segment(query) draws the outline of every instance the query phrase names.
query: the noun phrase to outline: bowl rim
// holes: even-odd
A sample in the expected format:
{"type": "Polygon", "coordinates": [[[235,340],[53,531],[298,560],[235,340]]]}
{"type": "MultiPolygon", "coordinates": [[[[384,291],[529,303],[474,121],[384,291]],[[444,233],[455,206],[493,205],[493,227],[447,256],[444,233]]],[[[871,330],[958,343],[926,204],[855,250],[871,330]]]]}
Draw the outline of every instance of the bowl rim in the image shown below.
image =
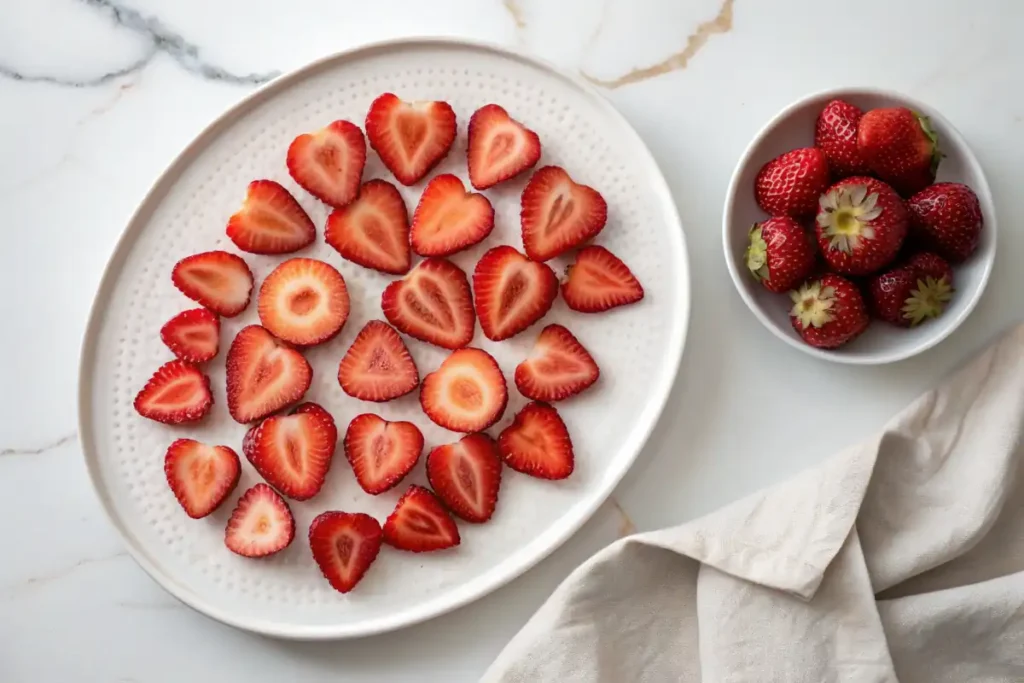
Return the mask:
{"type": "Polygon", "coordinates": [[[722,225],[723,252],[727,267],[735,288],[746,305],[759,321],[777,337],[789,345],[809,355],[836,363],[856,365],[882,365],[907,359],[934,347],[953,333],[973,311],[987,287],[995,259],[998,231],[991,190],[983,168],[969,145],[957,128],[935,108],[895,90],[873,87],[847,86],[820,90],[804,95],[786,106],[761,127],[745,148],[732,172],[724,201],[722,225]],[[732,235],[733,207],[741,175],[751,162],[754,152],[764,139],[796,111],[817,100],[851,97],[870,96],[895,100],[939,123],[946,139],[950,139],[962,152],[964,162],[981,179],[979,186],[971,188],[979,198],[988,238],[980,279],[966,304],[955,318],[916,345],[889,351],[883,350],[861,355],[850,355],[813,347],[791,336],[766,315],[745,286],[746,270],[740,268],[739,256],[734,253],[729,239],[732,235]]]}

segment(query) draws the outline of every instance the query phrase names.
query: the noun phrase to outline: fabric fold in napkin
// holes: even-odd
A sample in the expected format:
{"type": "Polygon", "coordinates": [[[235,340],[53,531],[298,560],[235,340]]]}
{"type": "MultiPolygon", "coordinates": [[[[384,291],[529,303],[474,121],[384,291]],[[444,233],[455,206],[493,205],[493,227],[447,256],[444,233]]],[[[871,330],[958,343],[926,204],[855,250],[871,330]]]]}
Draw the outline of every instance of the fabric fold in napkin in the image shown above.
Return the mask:
{"type": "Polygon", "coordinates": [[[881,433],[786,482],[749,497],[689,524],[625,538],[596,554],[567,578],[501,654],[482,680],[505,683],[570,682],[629,683],[689,681],[708,683],[821,683],[826,682],[983,683],[1024,682],[1024,349],[1022,324],[934,390],[920,397],[887,424],[881,433]]]}

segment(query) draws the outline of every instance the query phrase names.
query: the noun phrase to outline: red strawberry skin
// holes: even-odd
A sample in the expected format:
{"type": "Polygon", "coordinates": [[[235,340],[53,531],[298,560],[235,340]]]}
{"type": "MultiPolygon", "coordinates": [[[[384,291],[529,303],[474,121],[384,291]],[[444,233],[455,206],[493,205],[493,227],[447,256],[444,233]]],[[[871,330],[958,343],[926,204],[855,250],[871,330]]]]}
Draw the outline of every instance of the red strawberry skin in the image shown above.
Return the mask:
{"type": "Polygon", "coordinates": [[[550,402],[562,400],[578,394],[593,385],[600,376],[600,369],[591,355],[570,331],[561,325],[553,324],[544,328],[539,336],[529,357],[517,366],[514,377],[517,388],[523,396],[537,401],[550,402]]]}
{"type": "Polygon", "coordinates": [[[911,197],[907,203],[912,230],[919,235],[931,246],[952,263],[961,263],[973,254],[979,243],[984,221],[979,201],[975,193],[967,185],[947,182],[930,186],[911,197]]]}
{"type": "Polygon", "coordinates": [[[311,499],[321,490],[332,462],[337,442],[337,430],[332,416],[317,403],[303,403],[289,415],[279,415],[268,418],[248,434],[243,442],[243,451],[248,460],[265,480],[284,496],[301,501],[311,499]]]}
{"type": "Polygon", "coordinates": [[[745,254],[748,270],[769,291],[777,293],[786,292],[799,284],[811,274],[816,261],[816,251],[813,239],[800,223],[788,216],[770,218],[753,226],[749,234],[749,244],[745,254]]]}
{"type": "Polygon", "coordinates": [[[359,333],[339,365],[338,380],[343,390],[349,395],[362,400],[378,402],[388,401],[411,392],[419,385],[419,373],[414,361],[398,333],[390,325],[378,320],[368,322],[359,333]]]}
{"type": "Polygon", "coordinates": [[[348,593],[359,583],[378,556],[382,543],[382,529],[377,520],[363,513],[349,513],[337,511],[328,511],[317,516],[309,527],[309,541],[312,554],[323,575],[334,589],[342,593],[348,593]]]}
{"type": "Polygon", "coordinates": [[[171,444],[166,453],[164,468],[169,487],[188,516],[195,519],[203,518],[217,509],[235,488],[239,480],[241,471],[238,455],[231,449],[225,446],[209,446],[191,439],[178,439],[171,444]]]}
{"type": "Polygon", "coordinates": [[[229,349],[226,363],[227,373],[227,399],[229,412],[236,421],[244,424],[256,421],[300,400],[311,384],[313,372],[309,364],[299,352],[277,339],[265,329],[257,325],[250,325],[238,332],[229,349]]]}
{"type": "Polygon", "coordinates": [[[882,181],[864,176],[854,176],[843,180],[830,187],[821,197],[815,224],[815,232],[821,252],[833,271],[853,275],[865,275],[877,271],[892,262],[897,255],[906,237],[908,223],[905,205],[896,192],[882,181]]]}
{"type": "Polygon", "coordinates": [[[921,252],[913,256],[908,262],[908,266],[916,271],[919,277],[930,277],[936,280],[943,280],[952,287],[953,283],[953,270],[948,261],[947,261],[937,254],[929,252],[921,252]]]}
{"type": "Polygon", "coordinates": [[[438,446],[431,451],[427,458],[427,477],[434,492],[451,511],[463,520],[474,523],[483,523],[490,519],[496,507],[500,485],[502,465],[497,444],[491,437],[483,433],[468,434],[456,443],[438,446]]]}
{"type": "Polygon", "coordinates": [[[869,289],[872,313],[878,318],[886,322],[903,327],[911,327],[911,319],[904,317],[902,309],[916,287],[918,278],[915,269],[908,267],[899,267],[872,277],[869,284],[869,289]]]}
{"type": "Polygon", "coordinates": [[[366,119],[365,125],[370,144],[387,167],[403,185],[410,186],[418,182],[446,156],[456,136],[457,125],[455,112],[447,102],[438,101],[405,102],[392,93],[384,93],[372,103],[366,119]]]}
{"type": "Polygon", "coordinates": [[[540,319],[549,311],[558,293],[558,280],[551,268],[543,263],[532,261],[510,246],[502,245],[491,249],[483,255],[474,270],[473,283],[475,309],[485,336],[494,341],[507,339],[521,332],[540,319]]]}
{"type": "Polygon", "coordinates": [[[489,200],[483,194],[467,192],[461,180],[451,173],[435,176],[426,186],[414,213],[411,230],[411,242],[414,252],[424,256],[448,256],[480,242],[490,234],[494,226],[494,210],[489,200]]]}
{"type": "Polygon", "coordinates": [[[829,169],[827,160],[822,150],[815,148],[801,148],[786,153],[766,163],[760,170],[755,180],[755,198],[761,209],[772,216],[789,216],[797,218],[813,215],[816,211],[819,197],[829,184],[829,169]]]}
{"type": "Polygon", "coordinates": [[[566,427],[556,409],[546,403],[534,402],[525,406],[515,417],[513,423],[500,433],[498,441],[499,449],[505,464],[515,470],[538,478],[556,480],[568,478],[574,470],[574,456],[572,443],[566,427]]]}
{"type": "Polygon", "coordinates": [[[165,364],[158,369],[135,398],[134,408],[141,416],[163,423],[173,425],[200,420],[208,413],[214,401],[210,390],[209,378],[193,365],[180,360],[174,360],[165,364]]]}
{"type": "Polygon", "coordinates": [[[936,136],[927,118],[919,115],[905,107],[871,109],[863,115],[858,126],[858,150],[876,176],[895,188],[902,196],[907,197],[925,188],[933,182],[941,157],[936,136]]]}
{"type": "Polygon", "coordinates": [[[607,204],[600,193],[588,186],[575,183],[564,169],[554,166],[546,166],[536,171],[523,191],[521,198],[521,225],[523,242],[526,253],[533,261],[545,261],[560,255],[588,241],[601,232],[607,222],[607,204]]]}
{"type": "Polygon", "coordinates": [[[858,125],[863,113],[859,108],[843,100],[837,99],[827,103],[817,118],[815,132],[815,146],[822,150],[826,158],[833,180],[855,175],[868,175],[871,171],[867,161],[861,155],[857,142],[858,125]]]}
{"type": "Polygon", "coordinates": [[[229,519],[225,532],[225,544],[231,551],[243,556],[253,558],[265,557],[279,552],[288,546],[294,538],[295,526],[294,518],[289,507],[279,494],[266,484],[260,483],[247,490],[239,500],[229,519]]]}
{"type": "Polygon", "coordinates": [[[539,161],[541,154],[541,143],[537,134],[509,116],[505,109],[495,104],[487,104],[472,114],[468,129],[468,148],[467,155],[470,180],[474,188],[483,190],[510,179],[531,168],[539,161]]]}
{"type": "Polygon", "coordinates": [[[587,313],[596,313],[638,302],[644,298],[644,288],[626,265],[606,248],[596,245],[590,245],[580,250],[577,254],[575,262],[569,266],[561,287],[562,296],[569,308],[576,311],[587,313]]]}
{"type": "Polygon", "coordinates": [[[280,254],[293,252],[312,244],[316,236],[315,226],[309,216],[290,193],[277,182],[269,180],[254,180],[247,187],[247,196],[242,208],[229,218],[226,233],[239,249],[250,253],[263,254],[280,254]]]}
{"type": "Polygon", "coordinates": [[[205,362],[215,357],[219,349],[219,340],[220,324],[218,316],[207,309],[201,308],[183,311],[169,320],[161,329],[160,333],[162,341],[179,359],[193,364],[205,362]]]}
{"type": "Polygon", "coordinates": [[[459,545],[461,541],[457,526],[441,503],[431,491],[420,486],[412,485],[398,502],[395,509],[385,522],[383,529],[383,541],[396,548],[412,552],[427,552],[446,549],[459,545]]]}
{"type": "Polygon", "coordinates": [[[295,138],[288,149],[286,161],[289,172],[293,179],[308,192],[326,204],[336,207],[344,206],[356,198],[366,158],[366,144],[361,130],[352,122],[339,120],[314,133],[304,133],[295,138]]]}
{"type": "Polygon", "coordinates": [[[344,443],[345,452],[358,482],[364,491],[372,495],[377,495],[392,489],[411,471],[421,456],[424,444],[423,433],[411,422],[388,422],[373,414],[362,414],[353,419],[346,432],[344,443]]]}
{"type": "Polygon", "coordinates": [[[172,274],[173,283],[184,295],[210,310],[225,317],[233,317],[241,313],[248,305],[253,285],[253,276],[246,262],[237,255],[222,251],[212,251],[193,255],[180,260],[174,267],[172,274]]]}
{"type": "Polygon", "coordinates": [[[363,185],[358,198],[347,206],[333,211],[328,218],[324,240],[346,259],[364,267],[392,274],[408,273],[411,263],[408,214],[403,198],[395,186],[383,180],[373,179],[363,185]]]}
{"type": "Polygon", "coordinates": [[[826,274],[819,279],[809,281],[791,293],[793,304],[790,314],[791,323],[803,340],[811,346],[824,349],[835,349],[853,340],[865,330],[870,321],[864,301],[858,288],[853,282],[836,274],[826,274]]]}
{"type": "Polygon", "coordinates": [[[469,283],[465,274],[458,266],[444,259],[431,257],[419,263],[404,279],[393,282],[382,292],[382,309],[387,319],[395,328],[412,337],[447,349],[459,349],[469,344],[474,334],[475,318],[469,283]]]}

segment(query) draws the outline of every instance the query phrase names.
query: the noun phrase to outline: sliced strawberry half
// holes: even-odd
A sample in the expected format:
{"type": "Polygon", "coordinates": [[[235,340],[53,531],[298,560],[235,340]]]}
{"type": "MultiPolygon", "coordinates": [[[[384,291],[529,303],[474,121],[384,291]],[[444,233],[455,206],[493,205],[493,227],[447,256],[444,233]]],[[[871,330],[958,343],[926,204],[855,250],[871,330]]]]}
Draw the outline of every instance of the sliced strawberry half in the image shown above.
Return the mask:
{"type": "Polygon", "coordinates": [[[196,519],[204,517],[215,511],[235,488],[239,480],[241,470],[238,455],[231,449],[225,446],[212,446],[190,439],[178,439],[171,444],[166,453],[164,469],[169,487],[188,516],[196,519]]]}
{"type": "Polygon", "coordinates": [[[134,400],[134,408],[141,416],[167,424],[177,424],[198,421],[208,413],[213,403],[213,399],[210,389],[209,378],[193,365],[180,360],[174,360],[163,365],[155,372],[134,400]]]}
{"type": "Polygon", "coordinates": [[[242,329],[232,342],[227,358],[227,401],[230,414],[237,422],[246,423],[257,421],[301,399],[309,387],[312,379],[312,370],[309,364],[299,352],[277,339],[265,329],[257,325],[251,325],[242,329]]]}
{"type": "Polygon", "coordinates": [[[259,254],[280,254],[293,252],[312,244],[316,236],[315,225],[290,192],[278,183],[270,180],[255,180],[248,185],[246,197],[240,210],[230,217],[226,231],[229,238],[243,251],[259,254]]]}
{"type": "Polygon", "coordinates": [[[419,385],[419,376],[417,368],[406,346],[397,332],[388,324],[374,319],[364,326],[339,364],[338,381],[344,391],[351,396],[367,401],[384,402],[409,393],[419,385]]]}
{"type": "Polygon", "coordinates": [[[466,435],[459,442],[436,447],[428,454],[426,470],[429,482],[435,493],[454,514],[469,522],[482,523],[490,519],[496,506],[501,478],[501,461],[497,444],[491,437],[483,433],[466,435]]]}
{"type": "Polygon", "coordinates": [[[456,116],[450,105],[442,101],[423,101],[405,102],[392,93],[384,93],[372,103],[366,119],[365,126],[370,144],[386,166],[402,184],[408,186],[417,183],[446,156],[456,136],[456,116]]]}
{"type": "Polygon", "coordinates": [[[423,552],[441,550],[460,545],[460,537],[456,524],[435,495],[425,488],[413,484],[398,502],[395,509],[387,519],[383,528],[383,541],[398,549],[414,552],[423,552]]]}
{"type": "Polygon", "coordinates": [[[346,432],[344,444],[346,456],[361,487],[368,493],[376,495],[393,488],[407,475],[418,461],[423,450],[424,440],[421,431],[411,422],[388,422],[375,415],[363,414],[353,419],[346,432]]]}
{"type": "Polygon", "coordinates": [[[292,141],[287,153],[287,167],[292,178],[308,192],[325,203],[335,207],[344,206],[356,198],[366,158],[366,144],[361,130],[350,121],[338,120],[315,132],[301,134],[292,141]]]}
{"type": "Polygon", "coordinates": [[[512,469],[535,477],[554,480],[567,478],[574,470],[574,459],[572,443],[564,423],[555,408],[543,402],[534,402],[525,406],[515,417],[513,423],[500,433],[498,443],[502,459],[512,469]]]}
{"type": "Polygon", "coordinates": [[[204,308],[182,311],[163,325],[160,332],[161,338],[165,345],[180,359],[190,363],[201,363],[212,359],[217,355],[219,348],[219,339],[220,325],[218,315],[204,308]]]}
{"type": "Polygon", "coordinates": [[[414,213],[411,231],[412,248],[418,254],[425,256],[447,256],[480,242],[490,234],[494,226],[494,208],[483,194],[467,192],[461,180],[450,173],[434,177],[426,186],[414,213]]]}
{"type": "Polygon", "coordinates": [[[509,116],[505,109],[495,104],[488,104],[477,110],[471,117],[468,130],[468,166],[471,183],[478,190],[486,189],[513,177],[534,166],[541,157],[541,145],[538,135],[509,116]]]}
{"type": "Polygon", "coordinates": [[[485,335],[490,339],[496,341],[507,339],[522,331],[544,316],[551,307],[558,293],[558,280],[552,269],[543,263],[532,261],[511,247],[503,245],[493,248],[484,254],[474,270],[473,285],[476,312],[485,335]]]}
{"type": "Polygon", "coordinates": [[[333,211],[328,218],[324,239],[346,259],[362,266],[387,273],[402,274],[409,270],[411,263],[408,216],[405,204],[397,188],[386,181],[375,179],[364,184],[357,199],[347,206],[333,211]]]}
{"type": "Polygon", "coordinates": [[[210,310],[226,317],[235,317],[247,307],[253,287],[253,276],[245,261],[237,255],[222,251],[212,251],[193,255],[180,260],[174,267],[172,274],[172,282],[184,295],[210,310]]]}
{"type": "Polygon", "coordinates": [[[391,283],[382,293],[382,310],[389,322],[402,332],[415,338],[444,348],[455,349],[468,345],[474,334],[475,318],[468,279],[459,267],[444,259],[438,258],[428,258],[421,262],[403,279],[391,283]]]}
{"type": "Polygon", "coordinates": [[[493,425],[503,414],[508,398],[505,380],[497,363],[489,354],[477,348],[467,348],[455,351],[444,361],[436,371],[427,375],[423,380],[420,396],[421,405],[425,413],[433,422],[449,430],[468,433],[481,431],[493,425]]]}
{"type": "Polygon", "coordinates": [[[260,483],[247,490],[239,500],[228,521],[225,533],[225,544],[231,551],[243,556],[253,558],[264,557],[281,551],[291,543],[294,537],[295,523],[289,507],[282,497],[267,484],[260,483]]]}
{"type": "Polygon", "coordinates": [[[309,500],[321,490],[332,461],[337,442],[337,430],[332,416],[318,404],[306,403],[296,408],[292,414],[269,417],[261,423],[244,443],[243,450],[247,458],[261,476],[273,487],[283,495],[296,500],[309,500]]]}
{"type": "Polygon", "coordinates": [[[590,354],[570,331],[561,325],[553,324],[543,328],[528,358],[518,365],[515,372],[515,384],[522,395],[533,400],[549,402],[562,400],[580,393],[596,382],[600,374],[598,366],[590,354]]]}
{"type": "Polygon", "coordinates": [[[607,205],[602,195],[591,187],[575,183],[566,171],[556,166],[547,166],[534,173],[521,196],[521,223],[523,243],[527,256],[536,261],[547,261],[591,239],[603,229],[607,220],[607,205]]]}
{"type": "Polygon", "coordinates": [[[309,527],[309,541],[312,554],[323,575],[334,589],[343,593],[351,591],[364,576],[377,557],[382,544],[382,528],[375,518],[363,513],[349,513],[329,510],[317,516],[309,527]]]}
{"type": "Polygon", "coordinates": [[[292,258],[280,264],[265,280],[260,290],[258,301],[258,312],[262,325],[278,338],[300,346],[311,346],[329,340],[341,330],[350,313],[350,300],[344,278],[334,267],[322,261],[306,258],[292,258]]]}
{"type": "Polygon", "coordinates": [[[625,264],[604,247],[594,245],[583,248],[577,255],[575,263],[568,267],[566,276],[561,285],[562,295],[567,305],[573,310],[589,313],[599,312],[640,301],[644,296],[643,287],[625,264]]]}

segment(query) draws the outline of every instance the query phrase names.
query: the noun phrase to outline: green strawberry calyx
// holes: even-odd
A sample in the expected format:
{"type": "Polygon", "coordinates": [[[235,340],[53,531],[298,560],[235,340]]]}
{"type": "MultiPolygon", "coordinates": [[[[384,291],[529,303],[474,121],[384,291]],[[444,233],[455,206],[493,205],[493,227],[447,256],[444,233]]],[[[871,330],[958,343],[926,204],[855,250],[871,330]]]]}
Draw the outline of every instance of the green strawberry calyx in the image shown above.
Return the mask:
{"type": "Polygon", "coordinates": [[[929,276],[918,279],[916,288],[912,290],[910,295],[905,301],[901,311],[904,318],[911,321],[911,325],[915,326],[927,319],[939,317],[952,297],[953,289],[945,277],[937,278],[929,276]]]}
{"type": "Polygon", "coordinates": [[[862,241],[869,241],[875,237],[875,231],[871,222],[882,216],[882,208],[877,205],[878,193],[869,193],[866,185],[857,184],[834,188],[823,194],[819,200],[819,210],[816,221],[829,241],[829,247],[849,254],[859,248],[862,241]]]}
{"type": "Polygon", "coordinates": [[[931,124],[929,117],[922,115],[915,111],[913,113],[917,120],[925,136],[929,141],[931,149],[931,155],[930,172],[934,176],[942,159],[945,155],[940,148],[937,134],[931,124]]]}
{"type": "Polygon", "coordinates": [[[822,287],[821,281],[806,282],[798,289],[790,292],[790,296],[794,304],[789,314],[798,321],[803,328],[815,327],[819,329],[835,319],[832,311],[835,300],[836,289],[830,286],[822,287]]]}
{"type": "Polygon", "coordinates": [[[767,263],[767,244],[762,235],[762,229],[760,225],[755,223],[749,233],[749,244],[746,250],[745,255],[746,264],[748,269],[759,282],[768,279],[770,275],[767,263]]]}

